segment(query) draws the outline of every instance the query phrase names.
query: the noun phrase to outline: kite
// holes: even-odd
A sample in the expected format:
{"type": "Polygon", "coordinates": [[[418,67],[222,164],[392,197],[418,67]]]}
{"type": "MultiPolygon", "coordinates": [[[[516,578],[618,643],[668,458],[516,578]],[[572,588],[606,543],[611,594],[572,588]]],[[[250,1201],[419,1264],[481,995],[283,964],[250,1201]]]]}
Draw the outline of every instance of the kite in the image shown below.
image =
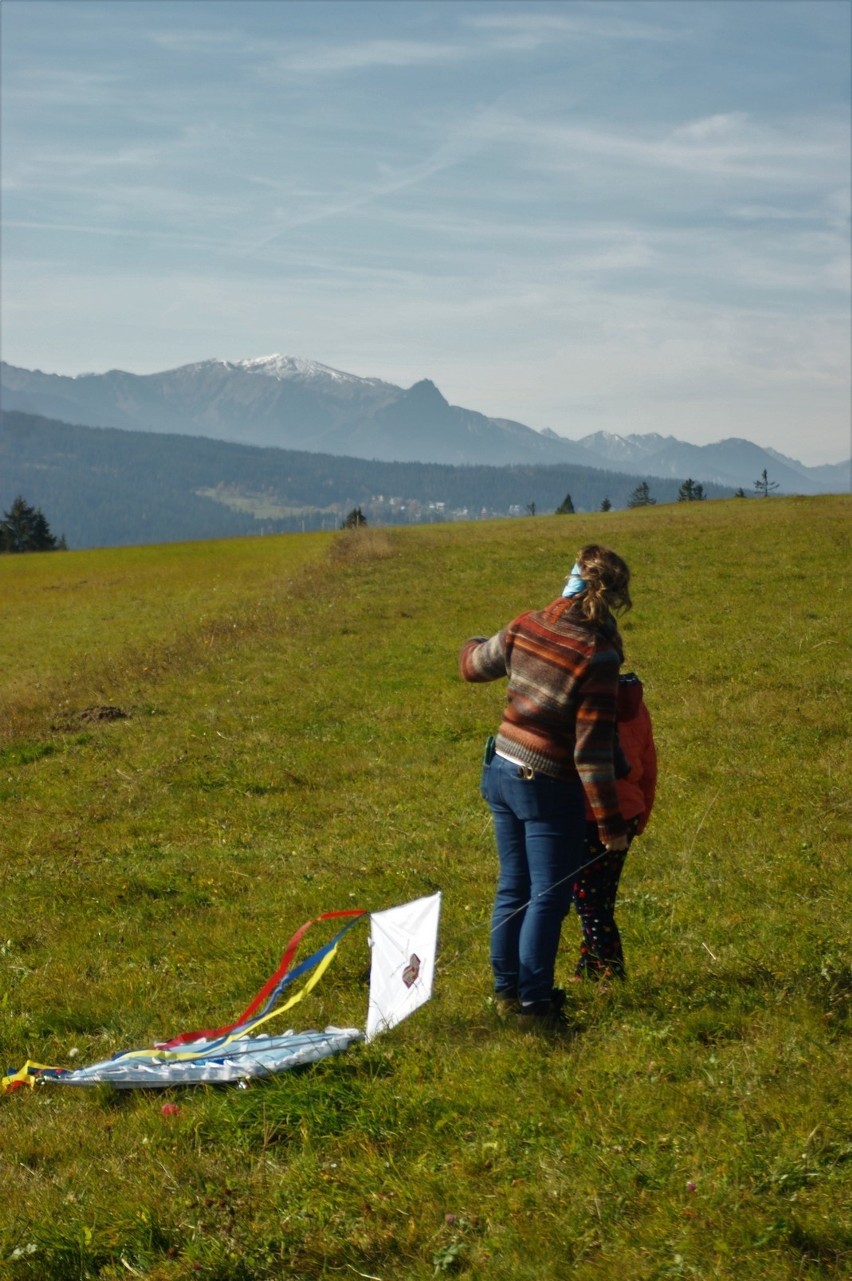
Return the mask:
{"type": "Polygon", "coordinates": [[[31,1062],[0,1079],[0,1093],[9,1093],[24,1086],[44,1082],[83,1087],[107,1083],[118,1089],[163,1088],[179,1084],[239,1082],[279,1073],[341,1051],[362,1040],[369,1042],[407,1017],[432,996],[441,894],[436,894],[372,914],[360,909],[325,913],[301,926],[288,943],[279,966],[235,1022],[218,1028],[183,1033],[147,1049],[125,1051],[92,1066],[71,1070],[31,1062]],[[287,1032],[275,1036],[257,1029],[289,1010],[313,990],[332,961],[345,934],[367,916],[370,922],[371,967],[366,1030],[328,1026],[323,1031],[287,1032]],[[298,948],[308,929],[319,921],[350,918],[328,943],[291,969],[298,948]],[[291,995],[287,991],[297,980],[310,973],[305,986],[291,995]]]}
{"type": "Polygon", "coordinates": [[[440,900],[440,893],[371,915],[371,970],[366,1039],[369,1043],[381,1032],[388,1030],[409,1015],[432,995],[440,900]]]}

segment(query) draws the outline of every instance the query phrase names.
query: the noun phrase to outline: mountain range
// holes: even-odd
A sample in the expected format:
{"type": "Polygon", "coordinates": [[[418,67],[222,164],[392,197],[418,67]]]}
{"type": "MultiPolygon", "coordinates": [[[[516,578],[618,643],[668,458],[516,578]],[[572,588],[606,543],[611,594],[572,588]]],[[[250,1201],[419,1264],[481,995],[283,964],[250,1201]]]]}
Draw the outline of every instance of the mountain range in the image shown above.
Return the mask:
{"type": "Polygon", "coordinates": [[[596,433],[575,441],[513,421],[450,405],[432,381],[423,379],[406,390],[376,378],[364,378],[292,356],[275,355],[233,362],[212,359],[153,374],[138,375],[122,371],[65,376],[0,364],[0,402],[1,408],[87,426],[204,437],[227,442],[385,461],[497,466],[571,464],[643,477],[686,478],[752,491],[764,468],[781,493],[847,492],[850,488],[850,463],[811,467],[744,439],[730,438],[708,446],[693,446],[672,436],[596,433]]]}

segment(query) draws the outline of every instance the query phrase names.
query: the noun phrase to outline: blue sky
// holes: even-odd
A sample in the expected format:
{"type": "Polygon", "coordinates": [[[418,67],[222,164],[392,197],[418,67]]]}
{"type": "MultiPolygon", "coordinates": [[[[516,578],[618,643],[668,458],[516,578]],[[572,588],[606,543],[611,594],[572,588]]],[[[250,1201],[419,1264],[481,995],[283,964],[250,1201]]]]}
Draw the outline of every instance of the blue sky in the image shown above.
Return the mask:
{"type": "Polygon", "coordinates": [[[2,5],[3,113],[2,356],[12,364],[66,374],[120,368],[143,374],[213,357],[234,360],[282,352],[404,385],[429,376],[451,402],[577,438],[594,431],[661,432],[700,444],[740,435],[812,463],[836,461],[850,453],[850,3],[846,0],[389,0],[222,2],[217,0],[4,0],[2,5]]]}

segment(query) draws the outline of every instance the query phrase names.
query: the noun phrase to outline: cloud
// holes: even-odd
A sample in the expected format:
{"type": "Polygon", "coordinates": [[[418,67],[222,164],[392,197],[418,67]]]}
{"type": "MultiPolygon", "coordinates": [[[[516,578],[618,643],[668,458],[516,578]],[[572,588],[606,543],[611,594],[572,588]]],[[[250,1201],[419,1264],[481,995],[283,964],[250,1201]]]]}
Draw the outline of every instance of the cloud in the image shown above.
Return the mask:
{"type": "Polygon", "coordinates": [[[687,143],[700,143],[729,140],[736,143],[749,124],[747,113],[740,111],[735,112],[721,113],[691,121],[675,129],[672,136],[687,143]]]}
{"type": "Polygon", "coordinates": [[[435,42],[387,39],[374,39],[363,41],[350,41],[340,44],[314,42],[294,42],[270,64],[273,70],[304,74],[326,74],[375,68],[406,68],[428,65],[454,63],[470,55],[469,47],[449,42],[435,42]]]}
{"type": "Polygon", "coordinates": [[[329,75],[383,68],[411,68],[447,65],[514,52],[534,51],[559,40],[671,41],[680,37],[675,27],[631,20],[612,14],[604,16],[581,11],[580,5],[565,6],[514,13],[495,11],[472,14],[446,6],[454,34],[441,40],[381,37],[347,39],[295,37],[261,40],[248,37],[239,26],[230,31],[210,31],[202,28],[151,32],[147,39],[172,53],[215,54],[226,51],[231,58],[254,61],[259,74],[329,75]]]}
{"type": "Polygon", "coordinates": [[[616,13],[612,4],[595,6],[595,11],[585,10],[576,1],[570,6],[563,4],[542,9],[527,8],[519,12],[493,12],[465,15],[462,19],[463,24],[480,32],[496,33],[501,47],[534,50],[561,37],[566,40],[581,39],[607,41],[614,40],[668,42],[679,38],[679,32],[672,26],[625,19],[616,13]]]}
{"type": "Polygon", "coordinates": [[[681,125],[617,129],[608,124],[557,118],[540,118],[530,113],[496,109],[481,116],[478,127],[481,141],[523,148],[531,162],[553,171],[576,171],[581,161],[591,171],[610,162],[649,174],[666,172],[712,178],[741,179],[750,185],[761,183],[796,187],[837,174],[839,167],[848,163],[849,129],[831,117],[808,120],[777,120],[770,124],[758,122],[741,112],[688,121],[681,125]]]}
{"type": "Polygon", "coordinates": [[[15,104],[31,110],[43,111],[50,108],[87,107],[101,107],[114,103],[116,92],[121,88],[121,79],[117,74],[102,71],[90,72],[59,67],[19,69],[7,75],[7,94],[14,97],[15,104]]]}

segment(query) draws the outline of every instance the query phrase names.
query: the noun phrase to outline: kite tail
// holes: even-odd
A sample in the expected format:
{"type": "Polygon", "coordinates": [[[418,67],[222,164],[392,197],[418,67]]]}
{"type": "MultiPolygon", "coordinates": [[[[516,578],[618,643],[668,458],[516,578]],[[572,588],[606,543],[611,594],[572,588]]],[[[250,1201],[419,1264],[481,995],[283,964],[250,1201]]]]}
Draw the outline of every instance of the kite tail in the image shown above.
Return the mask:
{"type": "Polygon", "coordinates": [[[25,1087],[33,1088],[39,1078],[56,1079],[64,1074],[67,1070],[60,1067],[55,1067],[44,1065],[28,1060],[21,1069],[0,1078],[0,1094],[8,1094],[25,1087]]]}
{"type": "Polygon", "coordinates": [[[314,966],[324,961],[319,971],[301,993],[276,1012],[283,1013],[314,988],[332,960],[339,942],[349,929],[367,914],[366,909],[350,909],[325,913],[304,923],[293,935],[284,952],[278,967],[236,1021],[220,1028],[186,1032],[167,1041],[157,1043],[157,1049],[167,1050],[201,1040],[213,1042],[237,1032],[242,1036],[249,1027],[256,1026],[270,1014],[284,990],[314,966]],[[289,969],[300,943],[311,926],[318,922],[346,917],[353,918],[325,946],[303,961],[290,973],[289,969]],[[252,1018],[259,1010],[259,1019],[252,1018]]]}
{"type": "MultiPolygon", "coordinates": [[[[213,1052],[243,1037],[268,1020],[289,1010],[314,989],[334,958],[340,941],[349,930],[368,914],[365,909],[349,909],[325,913],[305,923],[292,937],[275,972],[267,981],[235,1023],[220,1028],[188,1032],[156,1045],[154,1049],[121,1052],[113,1057],[113,1062],[152,1059],[158,1062],[190,1060],[209,1056],[213,1052]],[[352,917],[333,938],[291,971],[290,967],[299,945],[309,928],[319,921],[352,917]],[[304,986],[279,1007],[277,1003],[287,987],[312,969],[315,971],[304,986]],[[195,1049],[182,1051],[181,1047],[195,1043],[195,1049]],[[198,1042],[205,1042],[203,1048],[198,1047],[198,1042]]],[[[26,1086],[33,1088],[38,1080],[55,1080],[68,1075],[70,1070],[27,1061],[23,1067],[0,1078],[0,1094],[11,1093],[26,1086]]]]}

